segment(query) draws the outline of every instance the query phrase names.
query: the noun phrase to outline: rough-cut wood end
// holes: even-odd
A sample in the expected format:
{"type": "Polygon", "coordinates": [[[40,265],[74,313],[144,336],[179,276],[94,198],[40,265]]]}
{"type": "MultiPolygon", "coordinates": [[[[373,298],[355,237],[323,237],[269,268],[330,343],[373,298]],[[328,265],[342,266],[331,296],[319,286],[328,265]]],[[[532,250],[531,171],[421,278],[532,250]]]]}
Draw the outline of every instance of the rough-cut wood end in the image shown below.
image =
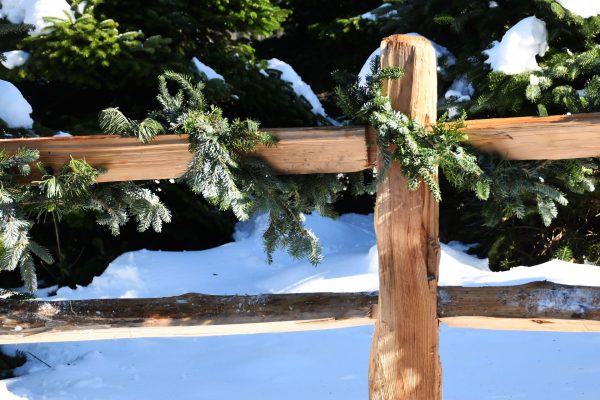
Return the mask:
{"type": "Polygon", "coordinates": [[[382,47],[388,44],[395,43],[408,44],[417,46],[422,45],[431,45],[431,41],[424,37],[419,35],[395,34],[387,37],[382,40],[382,47]]]}

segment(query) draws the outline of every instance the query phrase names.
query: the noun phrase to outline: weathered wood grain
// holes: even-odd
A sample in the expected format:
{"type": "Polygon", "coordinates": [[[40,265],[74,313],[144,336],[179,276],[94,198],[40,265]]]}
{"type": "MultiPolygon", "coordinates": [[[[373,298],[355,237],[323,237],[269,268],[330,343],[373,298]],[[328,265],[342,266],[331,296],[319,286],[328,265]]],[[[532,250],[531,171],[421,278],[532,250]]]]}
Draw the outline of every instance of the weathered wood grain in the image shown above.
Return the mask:
{"type": "MultiPolygon", "coordinates": [[[[186,135],[161,135],[150,144],[143,144],[135,139],[106,135],[97,136],[53,137],[0,140],[0,149],[13,151],[22,146],[40,149],[41,159],[48,167],[57,170],[72,158],[85,158],[93,166],[106,168],[107,172],[99,178],[99,182],[177,178],[184,173],[191,158],[186,135]]],[[[600,156],[600,113],[543,117],[524,117],[467,121],[466,131],[469,135],[469,143],[484,151],[495,152],[509,159],[568,159],[600,156]]],[[[297,174],[354,172],[374,167],[377,157],[377,150],[374,144],[375,133],[371,127],[351,126],[347,127],[293,128],[265,129],[282,139],[276,147],[260,147],[254,155],[265,160],[280,174],[297,174]]]]}
{"type": "Polygon", "coordinates": [[[187,336],[203,336],[297,331],[339,328],[369,324],[377,302],[377,293],[316,293],[312,294],[269,294],[250,296],[222,296],[194,294],[163,298],[86,300],[70,301],[46,301],[0,300],[0,344],[17,343],[111,339],[134,337],[187,336]]]}
{"type": "MultiPolygon", "coordinates": [[[[149,144],[142,144],[137,139],[106,135],[91,136],[8,139],[0,140],[0,148],[13,153],[19,147],[34,148],[40,150],[40,160],[47,166],[57,171],[72,158],[85,159],[91,166],[104,168],[108,171],[99,177],[98,182],[146,180],[177,178],[185,172],[192,157],[188,150],[188,140],[186,135],[160,135],[149,144]]],[[[270,147],[260,146],[256,152],[250,155],[264,159],[278,174],[297,174],[355,172],[369,168],[365,135],[365,127],[324,128],[302,128],[264,129],[278,137],[280,141],[276,146],[270,147]]]]}
{"type": "MultiPolygon", "coordinates": [[[[142,299],[114,299],[59,301],[33,301],[0,299],[0,344],[152,337],[205,336],[266,333],[329,329],[372,324],[377,317],[378,293],[310,293],[306,294],[274,294],[247,296],[218,296],[191,294],[173,297],[142,299]]],[[[481,329],[583,332],[600,331],[600,287],[569,286],[545,282],[535,282],[523,285],[494,287],[438,287],[437,314],[441,321],[451,326],[481,329]]]]}
{"type": "MultiPolygon", "coordinates": [[[[438,322],[436,314],[436,291],[440,251],[438,240],[438,206],[425,184],[415,191],[408,190],[406,180],[397,161],[388,169],[387,178],[378,184],[375,211],[375,228],[378,246],[380,287],[379,310],[371,351],[369,374],[369,395],[371,400],[393,400],[400,399],[423,400],[441,400],[441,369],[439,357],[438,322]]],[[[383,93],[389,97],[394,108],[425,124],[436,121],[437,77],[435,52],[430,42],[425,38],[405,35],[395,35],[383,40],[381,47],[381,67],[397,66],[406,70],[402,80],[388,81],[383,84],[383,93]]],[[[378,167],[381,168],[382,160],[378,159],[378,167]]]]}
{"type": "Polygon", "coordinates": [[[480,150],[488,152],[495,152],[508,159],[521,160],[552,160],[594,157],[600,157],[600,113],[568,115],[542,117],[526,117],[474,120],[467,121],[467,132],[469,136],[469,143],[480,150]]]}

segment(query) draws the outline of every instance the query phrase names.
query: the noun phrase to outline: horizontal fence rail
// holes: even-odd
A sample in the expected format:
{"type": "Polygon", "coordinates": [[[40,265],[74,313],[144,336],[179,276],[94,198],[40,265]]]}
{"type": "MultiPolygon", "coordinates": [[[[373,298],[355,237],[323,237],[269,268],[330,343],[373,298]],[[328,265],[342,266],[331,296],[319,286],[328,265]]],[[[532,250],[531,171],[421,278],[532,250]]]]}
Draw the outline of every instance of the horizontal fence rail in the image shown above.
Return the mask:
{"type": "MultiPolygon", "coordinates": [[[[72,158],[83,158],[94,167],[104,167],[108,171],[99,177],[98,181],[105,182],[178,178],[185,172],[191,159],[186,135],[160,135],[150,144],[142,144],[137,139],[106,135],[92,136],[27,138],[0,140],[0,148],[11,152],[22,146],[39,149],[41,161],[56,171],[72,158]]],[[[543,117],[524,117],[467,121],[467,131],[471,145],[484,151],[497,153],[506,158],[519,160],[568,159],[600,156],[600,113],[543,117]]],[[[291,128],[263,129],[278,137],[280,141],[276,146],[270,147],[261,146],[253,155],[266,160],[278,174],[297,174],[355,172],[369,168],[375,164],[377,153],[374,143],[374,131],[361,126],[344,127],[291,128]]]]}
{"type": "MultiPolygon", "coordinates": [[[[193,294],[162,298],[43,301],[0,300],[0,344],[177,336],[205,336],[286,332],[341,328],[372,324],[376,318],[378,293],[334,293],[272,294],[236,296],[224,296],[193,294]]],[[[516,286],[484,287],[438,287],[438,317],[450,326],[485,329],[583,332],[588,331],[600,331],[600,288],[562,285],[548,282],[537,282],[516,286]]]]}
{"type": "Polygon", "coordinates": [[[469,136],[469,143],[482,151],[498,153],[505,158],[516,160],[553,160],[596,157],[600,156],[600,113],[579,114],[542,117],[524,117],[489,119],[467,121],[467,132],[469,136]]]}
{"type": "MultiPolygon", "coordinates": [[[[108,171],[97,178],[99,182],[147,180],[178,178],[185,172],[192,157],[188,149],[189,145],[187,135],[159,135],[150,143],[144,144],[135,138],[110,135],[28,138],[0,140],[0,148],[12,153],[20,147],[34,148],[40,150],[40,160],[48,167],[57,170],[72,158],[85,159],[91,166],[104,168],[108,171]]],[[[253,155],[267,161],[274,171],[280,174],[295,174],[357,172],[368,168],[369,164],[365,133],[365,127],[325,127],[313,128],[263,129],[277,136],[280,140],[274,147],[260,146],[253,155]]]]}

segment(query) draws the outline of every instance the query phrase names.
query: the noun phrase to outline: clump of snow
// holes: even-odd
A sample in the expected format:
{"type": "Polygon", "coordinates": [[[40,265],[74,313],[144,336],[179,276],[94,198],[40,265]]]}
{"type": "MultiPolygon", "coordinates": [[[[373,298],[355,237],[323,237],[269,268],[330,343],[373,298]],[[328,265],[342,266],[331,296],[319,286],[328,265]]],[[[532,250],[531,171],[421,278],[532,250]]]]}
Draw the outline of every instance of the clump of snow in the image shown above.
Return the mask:
{"type": "Polygon", "coordinates": [[[594,16],[600,15],[600,2],[596,0],[557,0],[560,5],[574,14],[578,15],[584,18],[588,18],[594,16]]]}
{"type": "Polygon", "coordinates": [[[18,89],[11,83],[0,79],[0,119],[6,123],[9,128],[32,128],[33,122],[30,116],[32,112],[32,107],[26,100],[18,89]]]}
{"type": "Polygon", "coordinates": [[[498,7],[498,3],[495,1],[489,1],[488,5],[490,9],[491,8],[496,8],[498,7]]]}
{"type": "Polygon", "coordinates": [[[293,68],[292,66],[287,63],[276,58],[273,58],[267,61],[267,68],[281,72],[280,79],[289,83],[290,83],[294,91],[297,95],[306,99],[311,106],[311,110],[314,114],[323,116],[327,119],[334,125],[339,125],[338,122],[327,116],[327,115],[320,101],[310,86],[302,80],[302,79],[293,68]]]}
{"type": "Polygon", "coordinates": [[[30,56],[30,53],[20,50],[15,50],[11,51],[5,52],[3,54],[5,60],[1,62],[3,66],[9,69],[13,69],[14,68],[19,67],[26,63],[30,56]]]}
{"type": "Polygon", "coordinates": [[[1,0],[0,17],[6,17],[10,23],[21,23],[30,24],[35,27],[29,34],[33,36],[42,34],[51,23],[44,20],[48,17],[66,18],[68,16],[73,16],[70,5],[64,0],[1,0]]]}
{"type": "MultiPolygon", "coordinates": [[[[438,64],[437,71],[444,73],[446,68],[456,64],[456,57],[445,47],[435,42],[428,39],[434,47],[438,64]]],[[[366,85],[366,78],[371,75],[371,67],[373,60],[381,55],[381,49],[377,47],[369,56],[361,68],[358,74],[359,84],[363,86],[366,85]]],[[[417,33],[412,32],[405,35],[413,36],[423,36],[417,33]]]]}
{"type": "Polygon", "coordinates": [[[194,57],[192,59],[192,63],[193,63],[198,73],[203,74],[206,76],[207,80],[210,80],[215,79],[225,81],[224,77],[220,74],[218,73],[212,68],[201,62],[198,58],[194,57]]]}
{"type": "Polygon", "coordinates": [[[375,9],[365,13],[360,16],[363,19],[367,20],[376,21],[380,19],[395,17],[398,13],[396,9],[393,9],[391,4],[385,3],[375,9]]]}
{"type": "Polygon", "coordinates": [[[535,86],[535,85],[539,85],[540,81],[539,77],[533,74],[530,74],[530,85],[535,86]]]}
{"type": "Polygon", "coordinates": [[[73,135],[67,132],[59,131],[58,131],[52,136],[57,137],[70,137],[73,135]]]}
{"type": "Polygon", "coordinates": [[[507,31],[500,42],[495,41],[490,49],[483,51],[488,57],[486,63],[490,64],[493,71],[499,71],[509,75],[519,74],[528,71],[540,70],[536,60],[536,56],[543,56],[548,49],[547,38],[548,34],[545,23],[534,16],[523,19],[507,31]]]}
{"type": "Polygon", "coordinates": [[[474,93],[474,89],[471,83],[464,77],[455,80],[445,94],[444,97],[447,100],[452,100],[456,102],[461,102],[470,101],[474,93]]]}

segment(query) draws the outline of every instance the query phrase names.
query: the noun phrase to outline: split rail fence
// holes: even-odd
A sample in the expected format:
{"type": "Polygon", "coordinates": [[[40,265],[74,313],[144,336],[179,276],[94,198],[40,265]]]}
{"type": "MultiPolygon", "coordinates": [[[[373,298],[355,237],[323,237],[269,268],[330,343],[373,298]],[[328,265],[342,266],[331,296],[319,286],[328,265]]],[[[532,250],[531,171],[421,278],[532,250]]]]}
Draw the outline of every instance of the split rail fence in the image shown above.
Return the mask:
{"type": "MultiPolygon", "coordinates": [[[[375,228],[378,242],[380,286],[379,293],[266,294],[254,296],[218,296],[191,294],[168,298],[61,301],[34,301],[0,300],[0,343],[21,343],[171,336],[197,336],[299,331],[348,327],[375,323],[369,370],[369,392],[372,399],[441,400],[441,368],[439,358],[439,321],[458,327],[509,330],[575,331],[600,331],[600,289],[540,282],[505,287],[437,287],[440,245],[438,239],[438,206],[423,184],[418,191],[409,191],[399,166],[395,162],[384,182],[379,183],[375,208],[375,228]]],[[[184,172],[191,158],[185,136],[165,135],[148,144],[140,144],[137,139],[109,136],[0,140],[0,147],[12,152],[21,146],[37,148],[44,163],[57,169],[72,157],[86,159],[91,165],[108,169],[99,182],[177,178],[184,172]]],[[[506,158],[523,160],[566,159],[600,156],[600,114],[474,120],[468,121],[466,130],[471,144],[481,150],[499,153],[506,158]]],[[[276,147],[260,147],[254,155],[263,158],[280,174],[297,174],[353,172],[375,167],[379,162],[376,147],[372,146],[375,133],[368,127],[266,129],[281,139],[276,147]]],[[[425,124],[436,121],[437,84],[435,51],[427,39],[396,34],[382,41],[381,65],[405,68],[406,74],[401,80],[385,82],[383,91],[390,97],[394,108],[425,124]]]]}

